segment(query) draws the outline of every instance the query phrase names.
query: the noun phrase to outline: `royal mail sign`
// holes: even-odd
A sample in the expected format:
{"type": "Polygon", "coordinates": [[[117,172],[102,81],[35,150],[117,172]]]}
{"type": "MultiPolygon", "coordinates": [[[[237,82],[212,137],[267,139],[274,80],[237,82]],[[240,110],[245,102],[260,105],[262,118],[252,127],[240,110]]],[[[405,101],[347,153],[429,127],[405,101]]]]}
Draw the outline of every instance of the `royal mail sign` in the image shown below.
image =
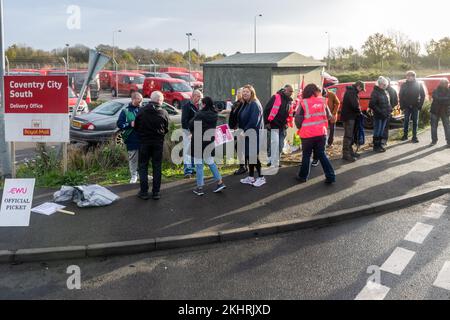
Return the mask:
{"type": "Polygon", "coordinates": [[[68,80],[67,76],[5,76],[5,133],[6,141],[11,142],[69,142],[69,131],[68,80]]]}

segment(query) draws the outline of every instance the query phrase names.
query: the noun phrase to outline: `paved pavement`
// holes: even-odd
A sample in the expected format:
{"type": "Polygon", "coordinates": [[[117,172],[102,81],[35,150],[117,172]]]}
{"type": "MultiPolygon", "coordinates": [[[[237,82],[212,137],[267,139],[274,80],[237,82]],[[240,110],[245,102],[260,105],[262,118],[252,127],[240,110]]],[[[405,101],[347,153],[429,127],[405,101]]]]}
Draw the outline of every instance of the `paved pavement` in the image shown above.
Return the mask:
{"type": "MultiPolygon", "coordinates": [[[[299,185],[294,178],[298,169],[294,167],[281,169],[279,175],[267,177],[268,184],[259,189],[241,185],[237,177],[226,177],[225,182],[229,188],[221,194],[212,194],[212,184],[207,187],[208,194],[201,198],[195,196],[192,192],[194,181],[184,181],[163,185],[163,199],[158,202],[150,201],[146,202],[136,198],[137,186],[118,186],[111,189],[122,197],[116,204],[104,208],[80,209],[71,204],[68,209],[77,212],[76,216],[57,214],[50,217],[32,214],[30,228],[2,228],[0,235],[0,250],[90,244],[143,239],[229,229],[319,215],[384,200],[437,186],[450,185],[450,149],[446,149],[444,141],[434,148],[429,147],[429,132],[420,137],[422,142],[418,145],[405,143],[393,146],[384,154],[366,153],[357,164],[349,164],[339,160],[332,163],[337,171],[337,183],[332,186],[325,186],[321,168],[313,169],[311,179],[307,184],[299,185]]],[[[32,204],[37,205],[52,199],[52,192],[48,190],[39,190],[32,204]]]]}
{"type": "Polygon", "coordinates": [[[169,252],[163,252],[105,259],[76,260],[38,264],[0,265],[0,299],[193,299],[198,300],[221,299],[315,299],[352,300],[356,298],[396,300],[401,299],[429,299],[450,300],[450,235],[448,231],[450,227],[450,194],[432,201],[387,214],[362,218],[318,229],[312,229],[264,238],[169,252]],[[70,265],[80,267],[81,290],[68,290],[66,284],[69,277],[67,270],[70,265]],[[379,279],[380,287],[387,289],[366,292],[365,287],[373,273],[367,273],[368,268],[373,271],[382,266],[379,279]],[[406,255],[394,255],[400,250],[409,250],[413,255],[411,259],[406,255]],[[426,218],[425,214],[434,214],[433,218],[426,218]],[[420,223],[428,226],[425,232],[420,223]]]}

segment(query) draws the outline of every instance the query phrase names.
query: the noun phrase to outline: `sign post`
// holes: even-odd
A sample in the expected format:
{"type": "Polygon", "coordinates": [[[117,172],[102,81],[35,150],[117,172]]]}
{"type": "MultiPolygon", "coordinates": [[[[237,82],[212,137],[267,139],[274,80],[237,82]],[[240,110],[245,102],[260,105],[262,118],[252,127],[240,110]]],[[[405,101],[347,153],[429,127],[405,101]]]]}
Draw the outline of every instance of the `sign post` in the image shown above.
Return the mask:
{"type": "Polygon", "coordinates": [[[10,177],[12,172],[11,159],[11,155],[10,144],[7,143],[5,139],[5,115],[4,82],[5,61],[4,42],[3,14],[3,0],[0,0],[0,163],[1,175],[5,177],[10,177]]]}

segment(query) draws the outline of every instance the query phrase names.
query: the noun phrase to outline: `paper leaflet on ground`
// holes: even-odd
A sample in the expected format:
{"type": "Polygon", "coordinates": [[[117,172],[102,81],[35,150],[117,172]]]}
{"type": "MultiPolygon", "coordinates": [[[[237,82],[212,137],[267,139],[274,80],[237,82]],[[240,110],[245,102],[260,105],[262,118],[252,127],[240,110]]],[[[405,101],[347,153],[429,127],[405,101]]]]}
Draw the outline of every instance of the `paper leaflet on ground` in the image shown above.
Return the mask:
{"type": "Polygon", "coordinates": [[[36,213],[49,216],[65,208],[66,207],[55,203],[46,202],[48,203],[41,204],[41,205],[36,207],[31,210],[34,213],[36,213]]]}

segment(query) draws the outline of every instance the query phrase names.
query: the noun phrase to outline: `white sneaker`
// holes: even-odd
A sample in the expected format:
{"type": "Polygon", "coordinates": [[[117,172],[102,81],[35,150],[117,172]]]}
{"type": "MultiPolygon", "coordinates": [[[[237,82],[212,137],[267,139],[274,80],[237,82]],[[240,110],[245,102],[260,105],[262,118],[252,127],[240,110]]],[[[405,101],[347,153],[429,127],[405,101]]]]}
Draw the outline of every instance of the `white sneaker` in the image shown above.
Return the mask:
{"type": "MultiPolygon", "coordinates": [[[[153,176],[149,175],[148,176],[148,180],[151,181],[153,180],[153,176]]],[[[137,179],[137,181],[140,181],[140,178],[138,174],[137,179]]]]}
{"type": "Polygon", "coordinates": [[[266,180],[265,177],[261,177],[257,179],[256,180],[253,184],[254,187],[260,187],[266,184],[266,180]]]}
{"type": "Polygon", "coordinates": [[[254,184],[256,180],[252,177],[248,177],[239,181],[243,184],[252,185],[254,184]]]}
{"type": "Polygon", "coordinates": [[[131,179],[130,180],[130,184],[136,184],[138,180],[138,176],[137,175],[133,175],[131,179]]]}

